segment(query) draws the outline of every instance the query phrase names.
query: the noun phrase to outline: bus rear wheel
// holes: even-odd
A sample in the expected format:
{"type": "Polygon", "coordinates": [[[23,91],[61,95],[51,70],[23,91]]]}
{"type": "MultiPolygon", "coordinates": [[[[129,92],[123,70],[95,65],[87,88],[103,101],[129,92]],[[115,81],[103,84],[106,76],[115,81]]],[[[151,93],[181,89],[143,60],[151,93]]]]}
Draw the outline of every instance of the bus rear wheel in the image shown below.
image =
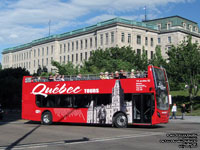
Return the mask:
{"type": "Polygon", "coordinates": [[[127,117],[122,113],[118,113],[118,115],[117,113],[115,117],[114,115],[113,123],[115,127],[120,128],[126,128],[128,123],[127,117]]]}
{"type": "Polygon", "coordinates": [[[49,125],[52,124],[52,116],[51,112],[47,111],[42,114],[41,123],[45,125],[49,125]]]}

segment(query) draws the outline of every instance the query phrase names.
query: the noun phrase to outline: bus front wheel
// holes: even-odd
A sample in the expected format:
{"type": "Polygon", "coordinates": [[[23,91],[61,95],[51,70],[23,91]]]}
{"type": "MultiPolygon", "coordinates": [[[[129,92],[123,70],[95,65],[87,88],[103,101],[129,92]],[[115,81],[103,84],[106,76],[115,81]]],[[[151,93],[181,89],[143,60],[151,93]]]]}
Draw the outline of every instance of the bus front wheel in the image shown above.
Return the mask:
{"type": "Polygon", "coordinates": [[[47,111],[42,114],[41,123],[45,125],[49,125],[52,124],[52,116],[51,112],[47,111]]]}
{"type": "Polygon", "coordinates": [[[121,113],[119,113],[115,115],[113,121],[114,126],[118,128],[126,128],[128,123],[127,116],[126,118],[125,114],[121,113]]]}

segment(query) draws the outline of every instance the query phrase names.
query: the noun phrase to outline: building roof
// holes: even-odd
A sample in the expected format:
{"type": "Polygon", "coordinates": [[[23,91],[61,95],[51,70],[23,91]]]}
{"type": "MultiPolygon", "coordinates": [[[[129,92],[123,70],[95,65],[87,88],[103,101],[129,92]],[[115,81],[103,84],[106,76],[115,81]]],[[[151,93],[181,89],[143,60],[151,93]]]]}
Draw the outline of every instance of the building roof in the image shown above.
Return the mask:
{"type": "Polygon", "coordinates": [[[172,16],[160,18],[150,20],[146,20],[142,22],[149,22],[163,20],[168,19],[177,18],[185,20],[191,22],[195,24],[197,24],[197,23],[193,21],[177,15],[173,16],[172,16]]]}
{"type": "Polygon", "coordinates": [[[21,45],[14,47],[4,49],[2,53],[3,54],[11,52],[18,51],[25,49],[30,48],[33,46],[38,45],[45,42],[53,41],[69,37],[73,35],[84,33],[90,31],[92,31],[99,28],[104,26],[109,25],[116,23],[121,23],[123,24],[135,26],[157,31],[158,30],[157,26],[149,24],[150,23],[138,22],[131,20],[129,20],[117,17],[112,19],[100,22],[94,25],[79,29],[68,32],[63,33],[61,34],[53,35],[46,37],[34,40],[32,42],[21,45]]]}

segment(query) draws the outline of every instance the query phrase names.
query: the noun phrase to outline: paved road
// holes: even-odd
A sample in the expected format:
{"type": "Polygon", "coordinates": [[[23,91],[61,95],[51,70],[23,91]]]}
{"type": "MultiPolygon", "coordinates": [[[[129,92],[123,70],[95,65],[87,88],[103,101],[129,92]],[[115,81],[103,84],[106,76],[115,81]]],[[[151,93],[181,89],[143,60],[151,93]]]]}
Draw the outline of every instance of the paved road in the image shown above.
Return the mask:
{"type": "MultiPolygon", "coordinates": [[[[91,149],[98,150],[107,149],[124,150],[135,149],[142,150],[146,149],[153,150],[169,150],[167,149],[174,150],[179,149],[178,147],[181,143],[171,143],[172,141],[177,139],[177,137],[169,138],[168,135],[174,133],[184,133],[188,134],[191,133],[195,133],[193,136],[200,140],[199,136],[200,132],[200,117],[198,117],[193,120],[185,119],[187,120],[172,120],[167,124],[158,125],[154,127],[130,127],[125,129],[121,129],[113,128],[109,126],[104,127],[98,126],[94,126],[62,124],[55,124],[48,126],[40,125],[40,123],[21,120],[18,120],[10,122],[0,122],[0,149],[15,149],[48,150],[69,150],[73,149],[77,150],[81,149],[82,150],[91,149]],[[166,139],[171,140],[167,143],[166,139]],[[198,136],[194,135],[198,133],[198,136]]],[[[200,148],[200,143],[198,142],[199,147],[192,149],[195,150],[200,148]]]]}

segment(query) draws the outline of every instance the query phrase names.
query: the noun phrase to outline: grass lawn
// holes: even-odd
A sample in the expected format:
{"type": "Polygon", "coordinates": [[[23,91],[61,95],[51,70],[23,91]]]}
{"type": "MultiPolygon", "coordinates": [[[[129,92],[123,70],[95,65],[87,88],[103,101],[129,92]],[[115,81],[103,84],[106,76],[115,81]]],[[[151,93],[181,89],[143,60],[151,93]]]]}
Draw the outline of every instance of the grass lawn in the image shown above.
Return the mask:
{"type": "MultiPolygon", "coordinates": [[[[178,111],[177,110],[177,115],[181,115],[181,104],[183,103],[188,104],[189,102],[189,94],[187,90],[184,90],[180,91],[170,91],[170,93],[172,96],[172,103],[174,99],[175,100],[176,100],[178,111]],[[180,97],[181,97],[185,100],[181,100],[180,102],[180,97]],[[178,98],[179,96],[179,100],[178,98]]],[[[191,116],[200,116],[200,91],[199,91],[196,99],[194,99],[193,110],[192,112],[188,113],[186,113],[186,115],[191,116]]]]}

